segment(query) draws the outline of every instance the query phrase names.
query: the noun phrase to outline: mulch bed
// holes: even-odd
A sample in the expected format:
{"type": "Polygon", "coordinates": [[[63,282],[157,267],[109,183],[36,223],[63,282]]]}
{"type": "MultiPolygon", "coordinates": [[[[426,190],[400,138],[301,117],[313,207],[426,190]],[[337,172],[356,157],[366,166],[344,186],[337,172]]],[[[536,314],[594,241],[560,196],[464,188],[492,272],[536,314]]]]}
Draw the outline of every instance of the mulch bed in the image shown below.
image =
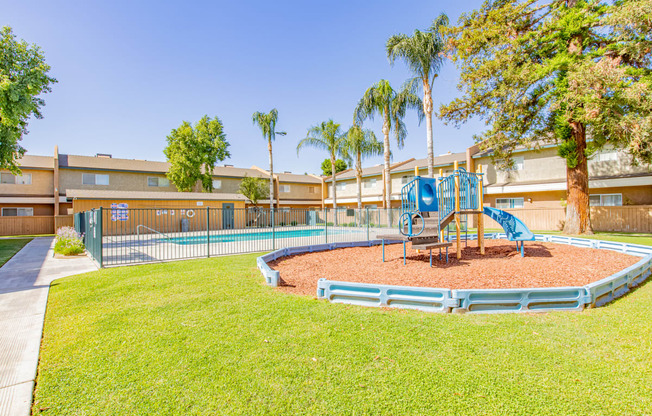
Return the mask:
{"type": "Polygon", "coordinates": [[[463,246],[461,261],[455,258],[455,246],[449,248],[449,262],[445,263],[445,255],[438,261],[438,251],[433,250],[433,267],[429,267],[429,253],[422,251],[420,255],[407,244],[407,264],[403,266],[403,248],[401,243],[385,246],[386,263],[382,262],[381,246],[348,248],[285,257],[269,263],[270,267],[280,272],[282,283],[278,290],[303,295],[315,295],[318,278],[353,282],[458,289],[532,288],[542,287],[580,286],[602,279],[637,262],[641,258],[606,250],[573,247],[569,245],[540,242],[525,242],[525,258],[516,251],[515,243],[504,240],[485,240],[486,255],[481,256],[476,241],[470,241],[467,248],[463,246]]]}

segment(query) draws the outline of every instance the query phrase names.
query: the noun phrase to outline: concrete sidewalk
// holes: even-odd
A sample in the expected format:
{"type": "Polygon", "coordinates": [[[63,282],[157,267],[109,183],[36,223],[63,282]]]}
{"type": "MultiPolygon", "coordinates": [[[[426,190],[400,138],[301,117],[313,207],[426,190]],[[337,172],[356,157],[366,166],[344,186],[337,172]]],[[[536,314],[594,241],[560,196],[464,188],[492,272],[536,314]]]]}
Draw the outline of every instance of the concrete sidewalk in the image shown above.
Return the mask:
{"type": "Polygon", "coordinates": [[[98,270],[96,264],[86,256],[70,259],[54,259],[52,250],[54,237],[43,237],[34,239],[0,269],[0,416],[25,416],[30,414],[33,388],[37,369],[39,351],[50,284],[54,280],[66,276],[98,270]]]}

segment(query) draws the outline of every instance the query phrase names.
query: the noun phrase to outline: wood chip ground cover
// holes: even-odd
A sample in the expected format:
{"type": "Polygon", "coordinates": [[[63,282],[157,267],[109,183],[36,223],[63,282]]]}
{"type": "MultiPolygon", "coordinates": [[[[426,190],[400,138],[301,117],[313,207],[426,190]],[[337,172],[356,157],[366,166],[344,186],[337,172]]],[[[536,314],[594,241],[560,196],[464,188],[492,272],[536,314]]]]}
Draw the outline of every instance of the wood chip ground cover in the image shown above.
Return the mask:
{"type": "Polygon", "coordinates": [[[407,262],[403,266],[403,247],[401,243],[385,246],[386,262],[382,262],[381,246],[348,248],[285,257],[269,263],[270,267],[280,272],[282,284],[279,290],[291,293],[314,296],[319,278],[344,281],[409,286],[460,289],[468,288],[479,289],[582,286],[609,276],[639,261],[639,257],[606,250],[574,247],[569,245],[541,242],[525,242],[525,258],[516,251],[515,243],[504,240],[485,240],[486,254],[481,256],[476,241],[469,242],[467,247],[463,247],[461,260],[455,259],[455,246],[449,248],[449,262],[438,259],[438,251],[433,251],[433,267],[429,267],[429,255],[426,250],[418,253],[407,244],[407,262]]]}

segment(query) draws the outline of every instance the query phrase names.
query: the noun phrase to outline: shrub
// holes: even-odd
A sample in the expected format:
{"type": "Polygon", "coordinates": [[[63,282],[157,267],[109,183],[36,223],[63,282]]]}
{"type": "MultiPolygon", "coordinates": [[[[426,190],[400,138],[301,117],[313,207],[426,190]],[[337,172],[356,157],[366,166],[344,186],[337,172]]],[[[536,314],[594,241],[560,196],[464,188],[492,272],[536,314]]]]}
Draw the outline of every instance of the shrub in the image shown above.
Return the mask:
{"type": "Polygon", "coordinates": [[[298,222],[296,221],[291,221],[291,226],[297,226],[298,224],[298,222]]]}
{"type": "Polygon", "coordinates": [[[85,249],[81,236],[71,227],[62,227],[58,229],[55,241],[54,252],[58,254],[67,255],[75,255],[83,253],[85,249]]]}

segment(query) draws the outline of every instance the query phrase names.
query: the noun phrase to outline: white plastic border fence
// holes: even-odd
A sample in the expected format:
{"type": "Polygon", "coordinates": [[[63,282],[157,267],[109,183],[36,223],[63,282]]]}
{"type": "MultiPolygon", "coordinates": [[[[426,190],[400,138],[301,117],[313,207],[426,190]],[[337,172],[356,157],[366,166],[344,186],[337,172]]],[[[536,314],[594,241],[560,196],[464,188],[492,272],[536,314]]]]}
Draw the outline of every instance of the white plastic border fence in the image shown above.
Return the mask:
{"type": "MultiPolygon", "coordinates": [[[[526,288],[520,289],[469,289],[455,290],[443,288],[432,288],[356,283],[319,279],[317,287],[317,297],[336,303],[342,303],[354,305],[414,309],[428,312],[457,313],[502,313],[525,312],[580,311],[585,308],[598,307],[622,296],[646,280],[652,273],[652,246],[648,246],[552,235],[535,235],[536,241],[550,242],[588,248],[610,250],[641,257],[640,261],[604,279],[579,287],[526,288]]],[[[257,258],[257,265],[269,286],[279,286],[280,277],[279,272],[271,269],[266,263],[284,256],[348,247],[381,245],[381,240],[325,244],[281,249],[257,258]]],[[[485,234],[486,239],[506,239],[506,235],[501,233],[485,234]]],[[[385,240],[385,244],[393,244],[402,242],[385,240]]],[[[477,239],[477,235],[468,235],[468,240],[477,239]]]]}

